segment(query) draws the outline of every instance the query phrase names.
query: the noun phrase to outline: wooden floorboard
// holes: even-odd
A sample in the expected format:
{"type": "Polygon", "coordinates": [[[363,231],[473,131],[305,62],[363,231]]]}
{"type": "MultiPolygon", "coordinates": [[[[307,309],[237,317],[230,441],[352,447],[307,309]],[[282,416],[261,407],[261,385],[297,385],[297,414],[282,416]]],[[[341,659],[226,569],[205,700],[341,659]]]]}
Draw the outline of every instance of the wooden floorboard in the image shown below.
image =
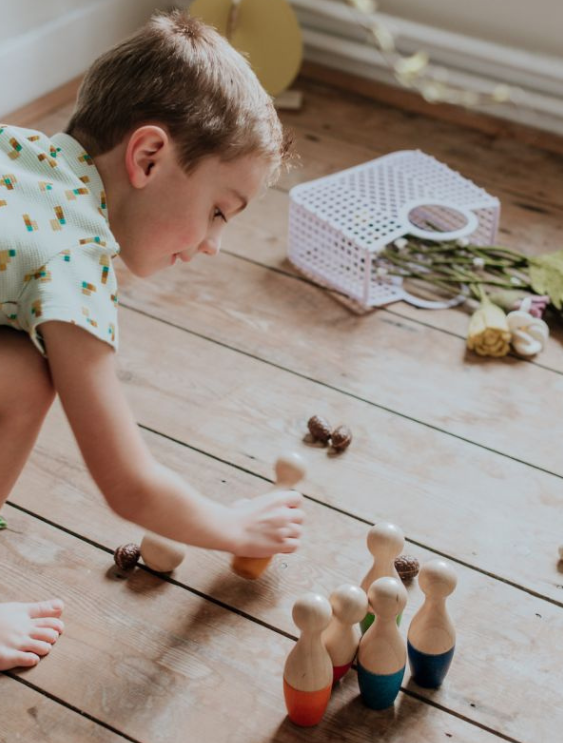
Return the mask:
{"type": "MultiPolygon", "coordinates": [[[[502,732],[507,736],[526,740],[536,732],[547,740],[559,724],[563,724],[563,710],[559,720],[558,693],[551,680],[558,673],[557,660],[552,654],[551,638],[563,633],[563,618],[560,608],[477,571],[457,564],[460,586],[456,596],[457,608],[454,614],[459,631],[458,656],[450,674],[448,687],[430,694],[405,681],[405,687],[473,722],[502,732]],[[493,654],[474,651],[473,645],[485,642],[496,650],[493,654]],[[521,636],[535,637],[533,649],[520,647],[521,636]],[[503,616],[509,611],[511,623],[491,622],[491,616],[503,616]],[[537,680],[533,688],[528,688],[529,673],[537,680]],[[523,698],[527,698],[526,713],[522,713],[523,698]],[[485,687],[482,678],[490,679],[485,687]]],[[[326,594],[344,582],[359,582],[370,563],[364,540],[369,526],[343,511],[350,506],[343,501],[339,512],[312,501],[306,504],[310,523],[304,547],[297,555],[278,557],[262,583],[248,583],[231,574],[226,556],[191,548],[183,565],[174,573],[175,582],[281,634],[295,636],[290,610],[295,596],[310,589],[326,594]]],[[[103,503],[83,466],[77,465],[78,453],[60,411],[55,411],[42,435],[30,464],[14,492],[13,505],[35,515],[82,539],[91,540],[95,545],[76,543],[77,554],[94,546],[107,550],[105,568],[112,569],[111,551],[117,544],[139,540],[142,530],[115,517],[103,503]],[[48,498],[40,491],[44,482],[52,482],[48,498]]],[[[268,484],[261,478],[153,433],[146,435],[147,442],[159,460],[193,482],[199,488],[225,503],[263,491],[268,484]]],[[[405,627],[422,600],[416,583],[409,587],[409,600],[404,619],[405,627]]],[[[424,561],[436,554],[409,542],[406,550],[424,561]]]]}
{"type": "MultiPolygon", "coordinates": [[[[141,539],[141,529],[118,518],[107,508],[85,470],[59,406],[53,408],[28,466],[4,510],[10,528],[0,534],[0,554],[7,571],[0,598],[43,598],[55,592],[65,598],[67,630],[50,656],[31,671],[0,676],[0,694],[1,742],[18,740],[173,742],[190,738],[205,741],[388,741],[392,743],[435,743],[439,741],[555,743],[563,723],[559,701],[562,655],[556,641],[563,631],[563,577],[555,561],[563,527],[557,404],[563,382],[562,332],[557,327],[544,354],[531,363],[512,358],[482,362],[464,354],[466,312],[422,312],[400,303],[377,312],[357,313],[331,293],[304,280],[285,259],[290,186],[398,149],[422,148],[502,199],[500,239],[506,245],[532,253],[559,248],[563,234],[562,156],[512,140],[408,112],[304,80],[305,109],[282,115],[295,129],[303,163],[228,228],[224,255],[212,261],[205,259],[140,282],[119,271],[121,294],[119,373],[144,436],[157,457],[211,496],[226,503],[270,488],[274,458],[286,448],[298,448],[310,462],[303,489],[307,499],[308,524],[304,546],[297,555],[276,558],[263,581],[248,584],[231,573],[227,556],[194,549],[169,581],[140,568],[126,581],[114,579],[111,552],[118,544],[141,539]],[[406,678],[394,712],[372,713],[360,703],[354,672],[338,687],[322,725],[308,732],[286,721],[281,688],[282,663],[296,636],[290,608],[298,594],[313,589],[327,594],[343,581],[359,581],[370,563],[364,542],[369,523],[390,519],[405,528],[408,551],[423,560],[439,553],[452,559],[461,582],[449,605],[459,630],[456,657],[444,688],[428,694],[406,678]],[[307,417],[319,412],[354,428],[354,445],[340,458],[303,442],[307,417]]],[[[69,102],[28,125],[52,132],[63,128],[73,105],[69,102]]],[[[416,582],[410,588],[403,629],[422,600],[416,582]]]]}

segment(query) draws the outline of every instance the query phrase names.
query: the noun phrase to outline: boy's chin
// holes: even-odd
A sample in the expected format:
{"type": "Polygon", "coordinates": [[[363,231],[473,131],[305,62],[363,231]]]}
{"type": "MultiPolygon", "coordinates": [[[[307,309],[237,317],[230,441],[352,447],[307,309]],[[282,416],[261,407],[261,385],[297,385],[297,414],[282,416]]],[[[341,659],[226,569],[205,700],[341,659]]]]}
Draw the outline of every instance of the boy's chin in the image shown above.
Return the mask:
{"type": "Polygon", "coordinates": [[[164,269],[167,265],[162,265],[146,264],[142,262],[136,261],[126,257],[121,254],[120,257],[126,267],[135,277],[142,278],[147,278],[164,269]]]}

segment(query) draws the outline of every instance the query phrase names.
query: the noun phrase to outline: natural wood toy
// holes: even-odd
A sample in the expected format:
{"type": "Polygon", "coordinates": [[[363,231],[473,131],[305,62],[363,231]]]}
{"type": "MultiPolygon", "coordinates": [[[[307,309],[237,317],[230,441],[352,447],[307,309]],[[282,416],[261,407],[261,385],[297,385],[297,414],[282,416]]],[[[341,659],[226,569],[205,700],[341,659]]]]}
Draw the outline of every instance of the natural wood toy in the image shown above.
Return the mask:
{"type": "Polygon", "coordinates": [[[365,617],[368,607],[366,592],[358,586],[350,584],[344,584],[331,593],[330,600],[332,608],[332,618],[328,627],[324,632],[322,638],[326,648],[331,658],[333,669],[333,684],[342,678],[350,668],[356,655],[361,635],[357,624],[365,617]]]}
{"type": "Polygon", "coordinates": [[[186,546],[182,544],[155,534],[151,532],[147,532],[144,536],[141,542],[140,549],[141,556],[145,564],[155,571],[164,573],[170,572],[180,565],[184,558],[186,553],[186,546]]]}
{"type": "MultiPolygon", "coordinates": [[[[361,582],[361,586],[366,593],[375,580],[382,577],[400,578],[395,566],[395,558],[400,555],[404,545],[404,536],[402,530],[394,524],[387,522],[379,522],[369,529],[367,540],[367,546],[373,557],[373,564],[361,582]]],[[[369,610],[361,623],[362,634],[366,631],[373,622],[374,614],[369,610]]],[[[400,614],[398,620],[400,624],[400,614]]]]}
{"type": "Polygon", "coordinates": [[[321,635],[330,622],[332,611],[329,601],[320,594],[308,593],[295,602],[292,614],[294,622],[300,630],[301,634],[296,644],[289,654],[285,662],[283,678],[285,702],[290,720],[300,726],[309,727],[318,724],[322,718],[330,698],[333,676],[333,671],[331,659],[323,643],[321,635]]]}
{"type": "Polygon", "coordinates": [[[362,698],[369,707],[376,710],[385,709],[393,704],[399,692],[405,670],[407,653],[405,643],[398,629],[396,619],[403,610],[407,601],[407,592],[399,578],[383,577],[376,580],[369,589],[368,594],[369,602],[375,613],[376,618],[361,639],[358,654],[358,679],[362,698]]]}
{"type": "MultiPolygon", "coordinates": [[[[302,457],[294,451],[278,457],[275,466],[275,474],[276,480],[274,490],[288,490],[293,488],[299,481],[305,477],[306,471],[305,463],[302,457]]],[[[267,567],[271,560],[271,557],[261,558],[253,558],[234,556],[232,563],[232,568],[234,572],[242,578],[251,579],[256,579],[260,577],[267,567]]]]}
{"type": "Polygon", "coordinates": [[[421,687],[436,688],[441,685],[448,671],[452,661],[455,647],[456,635],[454,626],[446,608],[446,598],[454,591],[457,584],[457,577],[451,565],[442,559],[435,559],[423,564],[419,574],[419,584],[425,595],[425,602],[412,619],[408,632],[408,654],[412,677],[421,687]]]}

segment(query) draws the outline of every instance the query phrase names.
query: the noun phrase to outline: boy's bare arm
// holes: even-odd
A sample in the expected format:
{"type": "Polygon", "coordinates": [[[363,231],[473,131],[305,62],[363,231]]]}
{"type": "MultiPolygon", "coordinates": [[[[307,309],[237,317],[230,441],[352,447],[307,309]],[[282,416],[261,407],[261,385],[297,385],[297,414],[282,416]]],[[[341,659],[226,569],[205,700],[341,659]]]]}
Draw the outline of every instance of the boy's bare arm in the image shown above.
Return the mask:
{"type": "Polygon", "coordinates": [[[166,537],[198,546],[252,556],[268,556],[276,552],[291,552],[297,547],[301,533],[301,495],[287,492],[271,494],[248,502],[237,508],[227,507],[207,499],[177,475],[155,461],[142,438],[122,390],[115,370],[114,353],[111,347],[77,326],[68,323],[51,321],[41,325],[53,381],[89,471],[111,507],[121,516],[166,537]]]}

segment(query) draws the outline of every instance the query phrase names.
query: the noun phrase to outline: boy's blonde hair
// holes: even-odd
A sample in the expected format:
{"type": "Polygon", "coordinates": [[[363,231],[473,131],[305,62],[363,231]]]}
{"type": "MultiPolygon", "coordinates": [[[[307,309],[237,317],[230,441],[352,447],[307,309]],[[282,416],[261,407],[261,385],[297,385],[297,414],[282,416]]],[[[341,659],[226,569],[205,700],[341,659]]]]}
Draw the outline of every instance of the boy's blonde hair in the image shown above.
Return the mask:
{"type": "Polygon", "coordinates": [[[290,157],[291,138],[284,133],[273,104],[244,57],[239,53],[213,28],[179,10],[166,14],[156,15],[136,33],[104,54],[93,63],[81,85],[75,110],[66,131],[78,140],[90,155],[95,156],[111,150],[136,128],[148,123],[159,123],[167,128],[176,146],[181,166],[191,173],[206,156],[215,155],[225,162],[247,154],[257,154],[272,163],[272,180],[290,157]]]}

